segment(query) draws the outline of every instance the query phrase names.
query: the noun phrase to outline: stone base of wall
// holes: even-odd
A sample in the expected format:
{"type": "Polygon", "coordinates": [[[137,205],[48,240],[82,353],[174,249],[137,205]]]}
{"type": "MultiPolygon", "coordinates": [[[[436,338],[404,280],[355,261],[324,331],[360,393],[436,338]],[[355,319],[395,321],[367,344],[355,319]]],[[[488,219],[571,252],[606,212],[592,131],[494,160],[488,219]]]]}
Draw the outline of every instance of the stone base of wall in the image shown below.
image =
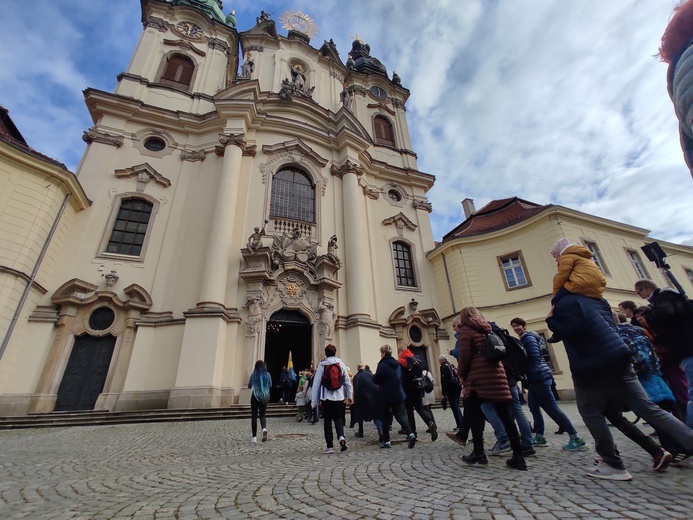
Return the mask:
{"type": "Polygon", "coordinates": [[[30,410],[32,396],[29,394],[11,394],[9,395],[4,395],[0,396],[0,416],[19,416],[26,415],[30,410]]]}
{"type": "Polygon", "coordinates": [[[216,408],[229,406],[233,404],[238,400],[233,389],[207,386],[202,387],[193,387],[175,388],[170,391],[167,408],[172,409],[216,408]]]}
{"type": "Polygon", "coordinates": [[[170,390],[159,390],[157,391],[148,391],[126,392],[120,393],[112,411],[135,411],[144,410],[167,409],[170,396],[170,390]]]}

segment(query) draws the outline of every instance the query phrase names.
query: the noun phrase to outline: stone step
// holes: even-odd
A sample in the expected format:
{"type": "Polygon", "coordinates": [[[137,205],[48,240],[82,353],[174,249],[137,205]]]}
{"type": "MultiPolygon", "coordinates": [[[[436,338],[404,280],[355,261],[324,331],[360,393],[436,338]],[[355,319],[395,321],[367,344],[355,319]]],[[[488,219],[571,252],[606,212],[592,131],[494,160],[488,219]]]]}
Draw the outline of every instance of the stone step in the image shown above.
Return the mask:
{"type": "MultiPolygon", "coordinates": [[[[12,416],[0,417],[0,430],[74,426],[121,424],[153,422],[166,422],[208,420],[243,419],[250,419],[251,415],[250,405],[237,405],[227,408],[189,409],[170,409],[114,412],[98,411],[34,413],[24,416],[12,416]]],[[[270,404],[267,409],[267,417],[290,417],[296,415],[296,407],[292,405],[278,405],[270,404]]]]}

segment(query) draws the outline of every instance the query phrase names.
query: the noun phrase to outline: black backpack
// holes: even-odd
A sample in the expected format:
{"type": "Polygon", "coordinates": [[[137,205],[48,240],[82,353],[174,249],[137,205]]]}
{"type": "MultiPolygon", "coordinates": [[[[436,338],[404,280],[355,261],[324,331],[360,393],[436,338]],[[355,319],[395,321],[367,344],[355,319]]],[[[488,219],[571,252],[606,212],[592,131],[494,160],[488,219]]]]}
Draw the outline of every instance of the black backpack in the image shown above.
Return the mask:
{"type": "Polygon", "coordinates": [[[419,389],[423,390],[427,384],[424,380],[423,373],[424,368],[420,360],[415,356],[409,358],[407,358],[407,362],[405,382],[408,388],[413,389],[419,389]]]}
{"type": "Polygon", "coordinates": [[[502,361],[507,370],[508,368],[516,380],[525,380],[526,376],[528,361],[526,352],[522,346],[520,340],[510,334],[507,330],[498,328],[493,330],[502,340],[506,348],[506,356],[502,361]]]}
{"type": "Polygon", "coordinates": [[[447,363],[447,368],[449,372],[450,384],[456,387],[460,387],[461,385],[457,372],[457,368],[452,365],[451,363],[447,363]]]}
{"type": "Polygon", "coordinates": [[[491,362],[497,362],[505,358],[507,353],[505,345],[502,339],[495,333],[493,332],[485,334],[485,344],[481,351],[479,352],[491,362]]]}

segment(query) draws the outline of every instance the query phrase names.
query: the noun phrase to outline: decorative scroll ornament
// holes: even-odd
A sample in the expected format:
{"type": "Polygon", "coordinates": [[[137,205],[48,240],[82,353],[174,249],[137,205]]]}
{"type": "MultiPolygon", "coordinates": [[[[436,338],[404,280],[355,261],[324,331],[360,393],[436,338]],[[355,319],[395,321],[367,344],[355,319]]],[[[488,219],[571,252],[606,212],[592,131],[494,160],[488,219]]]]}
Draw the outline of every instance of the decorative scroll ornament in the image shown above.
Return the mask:
{"type": "Polygon", "coordinates": [[[97,127],[93,127],[84,132],[82,137],[83,141],[89,144],[95,141],[96,142],[113,146],[118,147],[122,146],[124,140],[123,136],[109,134],[100,131],[95,128],[97,127]]]}

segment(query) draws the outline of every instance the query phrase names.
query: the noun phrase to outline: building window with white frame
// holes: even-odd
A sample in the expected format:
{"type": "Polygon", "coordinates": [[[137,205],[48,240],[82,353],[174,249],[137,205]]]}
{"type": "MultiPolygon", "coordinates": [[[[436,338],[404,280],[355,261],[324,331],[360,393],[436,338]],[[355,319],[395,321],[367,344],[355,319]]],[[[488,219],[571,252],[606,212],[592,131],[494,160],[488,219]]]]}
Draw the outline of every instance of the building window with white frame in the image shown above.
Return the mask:
{"type": "Polygon", "coordinates": [[[531,282],[525,268],[523,258],[521,252],[515,252],[504,256],[498,257],[498,262],[502,272],[504,284],[507,290],[510,290],[530,286],[531,282]]]}
{"type": "Polygon", "coordinates": [[[684,268],[685,273],[690,283],[693,285],[693,269],[689,268],[684,268]]]}
{"type": "Polygon", "coordinates": [[[640,279],[649,278],[649,276],[636,250],[626,249],[626,252],[633,267],[637,274],[640,279]]]}
{"type": "Polygon", "coordinates": [[[583,240],[585,247],[593,254],[592,259],[602,272],[606,275],[610,274],[607,268],[602,256],[599,248],[596,242],[591,241],[587,240],[583,240]]]}
{"type": "Polygon", "coordinates": [[[401,241],[394,241],[392,247],[396,279],[396,283],[398,287],[404,287],[413,288],[417,287],[411,249],[410,245],[401,241]]]}

